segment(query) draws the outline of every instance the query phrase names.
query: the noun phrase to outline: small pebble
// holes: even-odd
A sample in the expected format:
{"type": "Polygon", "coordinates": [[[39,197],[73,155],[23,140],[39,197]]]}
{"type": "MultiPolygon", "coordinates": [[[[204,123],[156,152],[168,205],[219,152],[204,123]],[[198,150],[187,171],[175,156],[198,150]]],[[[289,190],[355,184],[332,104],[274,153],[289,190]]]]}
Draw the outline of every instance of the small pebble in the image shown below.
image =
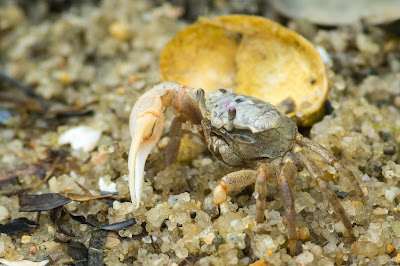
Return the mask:
{"type": "Polygon", "coordinates": [[[124,22],[118,21],[114,22],[109,26],[109,33],[115,38],[121,41],[125,41],[129,39],[131,34],[131,31],[128,24],[124,22]]]}
{"type": "Polygon", "coordinates": [[[146,236],[142,238],[142,242],[145,243],[149,244],[152,243],[152,239],[151,236],[146,236]]]}
{"type": "Polygon", "coordinates": [[[197,215],[197,213],[195,212],[191,212],[190,215],[191,219],[195,219],[197,215]]]}
{"type": "Polygon", "coordinates": [[[184,226],[182,230],[184,236],[185,235],[197,235],[197,225],[192,223],[189,223],[184,226]]]}
{"type": "Polygon", "coordinates": [[[378,249],[377,244],[366,241],[357,241],[353,243],[351,247],[351,253],[357,255],[361,255],[366,257],[371,258],[375,257],[378,253],[378,249]]]}
{"type": "Polygon", "coordinates": [[[69,73],[65,71],[60,71],[62,72],[58,73],[58,79],[62,84],[67,85],[71,83],[71,79],[69,73]]]}
{"type": "Polygon", "coordinates": [[[396,152],[396,150],[394,146],[385,146],[383,149],[384,154],[387,155],[394,155],[396,152]]]}
{"type": "Polygon", "coordinates": [[[207,245],[211,245],[215,237],[214,233],[210,233],[208,234],[204,237],[204,241],[207,245]]]}
{"type": "Polygon", "coordinates": [[[301,241],[304,242],[310,241],[311,237],[309,229],[307,227],[303,227],[298,230],[298,236],[301,241]]]}
{"type": "Polygon", "coordinates": [[[380,207],[377,208],[373,210],[373,214],[377,215],[378,216],[384,215],[388,213],[388,210],[380,207]]]}
{"type": "Polygon", "coordinates": [[[38,247],[36,246],[32,246],[31,248],[30,246],[29,253],[31,255],[33,255],[37,253],[38,249],[38,247]]]}
{"type": "Polygon", "coordinates": [[[394,250],[394,245],[390,243],[387,243],[386,246],[386,253],[389,254],[393,252],[394,250]]]}
{"type": "Polygon", "coordinates": [[[253,262],[255,263],[249,264],[249,266],[266,266],[267,264],[266,260],[259,260],[257,261],[253,262]]]}
{"type": "Polygon", "coordinates": [[[344,259],[344,255],[343,251],[338,251],[336,254],[335,262],[337,265],[341,265],[343,263],[344,259]]]}
{"type": "Polygon", "coordinates": [[[246,234],[244,233],[228,233],[227,236],[227,243],[231,246],[235,248],[241,249],[241,250],[245,248],[246,246],[245,240],[246,236],[246,234]]]}
{"type": "Polygon", "coordinates": [[[27,235],[23,235],[21,238],[21,243],[24,244],[29,243],[31,240],[31,236],[27,235]]]}
{"type": "Polygon", "coordinates": [[[9,218],[9,212],[8,210],[5,206],[1,206],[0,204],[0,221],[3,220],[5,220],[9,218]]]}
{"type": "Polygon", "coordinates": [[[398,263],[399,265],[400,261],[400,254],[399,252],[396,256],[396,263],[398,263]]]}
{"type": "Polygon", "coordinates": [[[221,244],[225,243],[225,242],[224,238],[220,235],[216,236],[212,241],[212,245],[216,247],[217,249],[221,244]]]}
{"type": "Polygon", "coordinates": [[[120,246],[120,240],[118,238],[112,237],[107,237],[105,243],[105,248],[109,249],[113,249],[112,248],[120,246]]]}
{"type": "Polygon", "coordinates": [[[94,165],[101,164],[99,165],[104,165],[108,160],[108,155],[105,153],[100,153],[96,151],[94,152],[93,152],[91,157],[91,161],[94,165]]]}
{"type": "Polygon", "coordinates": [[[391,225],[392,227],[392,231],[393,229],[394,234],[396,237],[400,237],[400,221],[393,221],[391,225]]]}
{"type": "Polygon", "coordinates": [[[297,256],[296,260],[296,264],[299,265],[307,265],[313,261],[314,260],[314,256],[311,252],[307,251],[304,251],[304,252],[297,256]]]}
{"type": "Polygon", "coordinates": [[[338,191],[337,193],[336,191],[336,196],[337,194],[338,198],[343,199],[349,194],[346,192],[338,191]]]}
{"type": "Polygon", "coordinates": [[[322,247],[321,247],[317,245],[316,245],[312,247],[310,251],[316,258],[320,258],[321,257],[323,252],[322,247]]]}

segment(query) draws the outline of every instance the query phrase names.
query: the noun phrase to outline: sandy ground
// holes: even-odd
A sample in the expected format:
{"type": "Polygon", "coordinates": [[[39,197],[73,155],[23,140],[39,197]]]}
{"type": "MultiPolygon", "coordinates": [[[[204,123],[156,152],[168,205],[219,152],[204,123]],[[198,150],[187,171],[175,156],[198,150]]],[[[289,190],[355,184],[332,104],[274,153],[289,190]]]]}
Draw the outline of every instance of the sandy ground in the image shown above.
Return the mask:
{"type": "MultiPolygon", "coordinates": [[[[400,40],[379,27],[355,25],[331,29],[320,29],[303,21],[289,21],[288,25],[327,52],[326,62],[330,84],[328,115],[303,133],[327,148],[354,172],[369,200],[367,206],[362,205],[351,183],[316,156],[312,155],[322,169],[329,184],[339,197],[353,225],[355,238],[349,237],[341,221],[306,171],[301,171],[293,185],[300,239],[295,257],[288,255],[286,222],[277,184],[268,184],[266,219],[262,224],[255,224],[255,203],[252,186],[229,196],[231,213],[220,216],[212,200],[212,192],[221,177],[230,170],[218,163],[207,150],[199,138],[190,134],[184,136],[178,162],[165,168],[164,148],[168,138],[164,137],[148,159],[143,198],[144,205],[137,210],[133,210],[128,198],[121,201],[99,200],[70,203],[64,206],[69,213],[111,224],[135,218],[138,224],[125,229],[108,231],[106,236],[104,262],[109,265],[247,265],[254,262],[278,265],[380,265],[400,262],[400,240],[399,199],[400,161],[398,153],[400,138],[400,40]]],[[[34,186],[48,173],[48,183],[25,193],[30,195],[66,192],[100,194],[102,188],[127,196],[127,153],[130,143],[128,120],[132,105],[142,93],[161,81],[158,66],[158,55],[169,40],[189,23],[179,19],[182,10],[167,4],[152,5],[152,1],[105,0],[76,4],[60,10],[40,1],[34,6],[8,1],[0,3],[0,70],[31,88],[49,104],[49,111],[45,113],[25,95],[6,82],[1,83],[0,120],[0,169],[15,182],[1,185],[0,220],[2,224],[19,217],[26,217],[33,221],[38,217],[36,212],[19,212],[18,196],[3,194],[34,186]],[[77,139],[92,134],[84,143],[86,151],[70,145],[59,145],[61,134],[79,126],[86,126],[77,139]]],[[[50,211],[41,212],[38,226],[33,231],[0,236],[0,257],[10,260],[50,261],[50,265],[71,264],[76,257],[72,247],[78,245],[82,251],[89,247],[89,241],[95,227],[73,221],[67,213],[53,224],[50,211]]]]}

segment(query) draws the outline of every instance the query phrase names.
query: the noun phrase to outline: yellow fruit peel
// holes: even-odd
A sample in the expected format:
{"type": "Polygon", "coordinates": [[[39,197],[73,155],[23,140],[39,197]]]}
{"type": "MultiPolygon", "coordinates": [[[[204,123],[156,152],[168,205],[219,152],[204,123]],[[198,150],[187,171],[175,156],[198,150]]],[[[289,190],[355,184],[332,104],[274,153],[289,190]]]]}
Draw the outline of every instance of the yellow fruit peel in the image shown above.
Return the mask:
{"type": "Polygon", "coordinates": [[[287,115],[296,116],[297,122],[304,126],[310,125],[320,116],[322,107],[328,93],[328,83],[325,69],[322,59],[313,45],[303,37],[277,23],[261,17],[242,15],[231,15],[212,19],[204,19],[198,23],[188,27],[178,33],[162,52],[160,59],[160,64],[163,80],[174,81],[196,88],[202,88],[207,91],[223,88],[232,88],[237,92],[258,98],[276,105],[288,99],[294,100],[295,110],[287,115]]]}

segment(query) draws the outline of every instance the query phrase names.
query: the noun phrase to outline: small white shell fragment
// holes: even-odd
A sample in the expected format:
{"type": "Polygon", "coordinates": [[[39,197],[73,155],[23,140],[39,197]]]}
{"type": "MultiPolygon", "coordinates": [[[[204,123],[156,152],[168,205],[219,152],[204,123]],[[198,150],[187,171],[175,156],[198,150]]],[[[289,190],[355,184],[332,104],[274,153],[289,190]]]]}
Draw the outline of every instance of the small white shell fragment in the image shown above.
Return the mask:
{"type": "Polygon", "coordinates": [[[77,150],[82,149],[87,152],[93,150],[96,146],[96,145],[100,138],[102,132],[87,126],[78,126],[72,128],[61,134],[58,140],[58,145],[70,144],[73,150],[77,150]]]}
{"type": "Polygon", "coordinates": [[[99,181],[99,185],[100,191],[103,191],[113,193],[117,192],[116,187],[116,183],[113,182],[108,179],[101,177],[99,181]]]}
{"type": "Polygon", "coordinates": [[[4,206],[0,205],[0,221],[3,220],[5,220],[9,218],[9,213],[8,209],[4,206]]]}
{"type": "Polygon", "coordinates": [[[16,266],[44,266],[48,264],[49,260],[45,260],[40,262],[34,262],[26,260],[18,261],[9,261],[5,259],[0,259],[0,263],[5,264],[3,265],[16,266]]]}

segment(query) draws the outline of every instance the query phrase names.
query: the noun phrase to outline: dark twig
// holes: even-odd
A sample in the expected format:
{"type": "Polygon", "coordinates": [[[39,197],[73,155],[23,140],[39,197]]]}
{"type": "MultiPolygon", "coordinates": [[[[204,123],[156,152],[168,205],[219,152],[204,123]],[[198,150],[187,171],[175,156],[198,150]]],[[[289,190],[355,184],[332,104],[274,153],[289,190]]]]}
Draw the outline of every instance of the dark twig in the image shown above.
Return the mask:
{"type": "Polygon", "coordinates": [[[48,110],[49,105],[48,104],[44,98],[38,94],[37,94],[30,88],[26,86],[21,83],[0,70],[0,79],[1,79],[7,82],[12,86],[19,90],[28,96],[35,99],[39,102],[41,106],[44,111],[48,110]]]}

